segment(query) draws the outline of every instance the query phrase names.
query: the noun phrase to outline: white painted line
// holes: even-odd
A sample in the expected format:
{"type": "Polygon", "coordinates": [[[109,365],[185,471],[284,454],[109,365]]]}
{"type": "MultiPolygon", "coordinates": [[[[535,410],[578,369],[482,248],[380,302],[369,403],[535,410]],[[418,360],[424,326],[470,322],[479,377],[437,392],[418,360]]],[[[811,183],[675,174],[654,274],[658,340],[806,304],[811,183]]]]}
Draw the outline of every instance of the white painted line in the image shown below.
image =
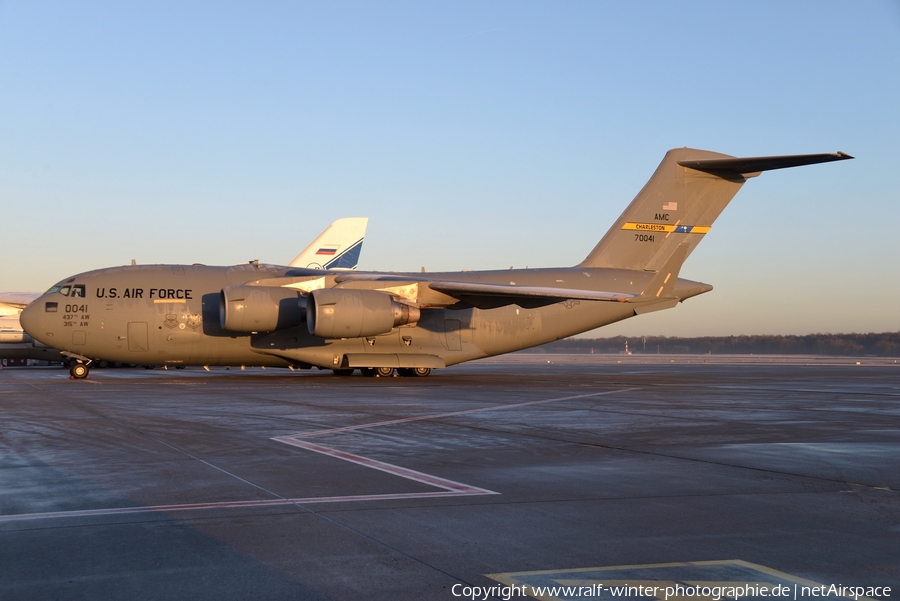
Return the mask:
{"type": "Polygon", "coordinates": [[[259,507],[408,499],[441,498],[501,494],[496,492],[339,450],[299,439],[309,437],[411,422],[436,419],[466,414],[485,412],[583,398],[587,398],[637,390],[636,387],[622,389],[487,407],[378,422],[295,434],[272,438],[276,441],[353,463],[441,489],[437,492],[361,495],[242,501],[233,501],[187,504],[146,506],[0,515],[0,523],[47,519],[138,514],[152,512],[171,512],[259,507]]]}
{"type": "Polygon", "coordinates": [[[274,440],[340,459],[398,476],[404,478],[446,490],[456,495],[470,495],[500,494],[495,492],[442,478],[421,472],[353,454],[309,442],[302,441],[286,437],[272,439],[274,440]]]}
{"type": "Polygon", "coordinates": [[[286,443],[286,439],[307,438],[311,437],[357,430],[418,421],[438,419],[460,415],[515,408],[532,405],[544,404],[568,400],[593,397],[639,390],[638,386],[601,392],[591,393],[517,403],[491,406],[445,413],[435,414],[355,425],[286,435],[272,439],[286,443]]]}

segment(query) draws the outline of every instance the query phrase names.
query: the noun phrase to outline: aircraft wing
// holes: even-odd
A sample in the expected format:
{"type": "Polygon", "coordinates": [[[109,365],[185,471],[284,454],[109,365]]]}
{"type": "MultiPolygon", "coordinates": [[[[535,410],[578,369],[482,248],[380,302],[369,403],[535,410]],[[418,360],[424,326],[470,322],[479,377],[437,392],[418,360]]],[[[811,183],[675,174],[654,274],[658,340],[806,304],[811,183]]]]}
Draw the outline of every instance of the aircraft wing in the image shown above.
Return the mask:
{"type": "Polygon", "coordinates": [[[572,300],[612,301],[622,302],[637,295],[632,294],[535,286],[525,286],[464,282],[439,281],[426,283],[432,289],[455,297],[464,296],[506,297],[512,299],[518,298],[545,299],[557,301],[572,300]]]}
{"type": "Polygon", "coordinates": [[[426,277],[418,278],[397,274],[341,274],[334,279],[338,286],[361,282],[384,282],[388,289],[417,285],[420,289],[424,287],[478,307],[495,307],[513,304],[524,306],[539,306],[571,300],[622,302],[637,296],[633,294],[612,292],[538,286],[530,286],[435,279],[426,277]]]}
{"type": "Polygon", "coordinates": [[[4,305],[16,309],[21,310],[41,295],[41,293],[31,292],[0,292],[0,305],[4,305]]]}

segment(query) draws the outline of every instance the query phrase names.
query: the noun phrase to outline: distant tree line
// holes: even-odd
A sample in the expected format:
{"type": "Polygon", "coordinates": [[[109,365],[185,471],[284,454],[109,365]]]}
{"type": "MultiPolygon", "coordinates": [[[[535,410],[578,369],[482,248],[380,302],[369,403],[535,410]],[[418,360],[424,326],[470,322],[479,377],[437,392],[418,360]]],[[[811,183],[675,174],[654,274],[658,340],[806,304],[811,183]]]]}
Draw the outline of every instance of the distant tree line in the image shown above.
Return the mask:
{"type": "Polygon", "coordinates": [[[785,335],[752,335],[686,338],[649,336],[645,337],[618,337],[593,339],[571,338],[553,342],[534,348],[531,352],[564,353],[597,353],[612,354],[623,353],[627,347],[634,354],[796,354],[850,356],[900,356],[900,332],[884,333],[848,334],[814,334],[801,336],[785,335]]]}

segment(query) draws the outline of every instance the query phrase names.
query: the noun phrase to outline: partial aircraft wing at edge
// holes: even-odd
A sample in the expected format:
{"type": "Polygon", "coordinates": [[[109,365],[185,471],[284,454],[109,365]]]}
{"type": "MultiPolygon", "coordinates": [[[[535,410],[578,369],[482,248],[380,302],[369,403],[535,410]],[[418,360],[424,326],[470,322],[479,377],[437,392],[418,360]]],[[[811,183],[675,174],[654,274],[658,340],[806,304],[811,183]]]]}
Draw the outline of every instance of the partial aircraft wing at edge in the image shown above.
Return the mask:
{"type": "Polygon", "coordinates": [[[0,292],[0,305],[5,305],[19,309],[23,309],[42,294],[38,292],[0,292]]]}

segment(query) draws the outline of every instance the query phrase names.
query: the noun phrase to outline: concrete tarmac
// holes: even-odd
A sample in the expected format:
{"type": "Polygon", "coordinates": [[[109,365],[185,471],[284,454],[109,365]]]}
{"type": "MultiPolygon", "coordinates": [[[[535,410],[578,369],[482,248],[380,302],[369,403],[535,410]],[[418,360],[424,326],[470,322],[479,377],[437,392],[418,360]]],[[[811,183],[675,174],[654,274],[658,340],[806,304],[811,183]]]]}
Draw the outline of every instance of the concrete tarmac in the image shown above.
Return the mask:
{"type": "MultiPolygon", "coordinates": [[[[488,598],[502,598],[502,585],[586,587],[545,593],[544,598],[589,598],[587,586],[603,583],[593,598],[613,598],[612,583],[758,583],[811,589],[815,584],[874,587],[867,597],[894,598],[900,588],[900,367],[893,359],[862,358],[549,355],[518,354],[437,371],[427,378],[366,378],[268,369],[92,370],[90,380],[75,381],[59,368],[8,368],[0,371],[0,600],[189,599],[193,600],[284,599],[456,599],[474,587],[495,587],[488,598]]],[[[710,598],[685,592],[678,600],[710,598]]]]}

